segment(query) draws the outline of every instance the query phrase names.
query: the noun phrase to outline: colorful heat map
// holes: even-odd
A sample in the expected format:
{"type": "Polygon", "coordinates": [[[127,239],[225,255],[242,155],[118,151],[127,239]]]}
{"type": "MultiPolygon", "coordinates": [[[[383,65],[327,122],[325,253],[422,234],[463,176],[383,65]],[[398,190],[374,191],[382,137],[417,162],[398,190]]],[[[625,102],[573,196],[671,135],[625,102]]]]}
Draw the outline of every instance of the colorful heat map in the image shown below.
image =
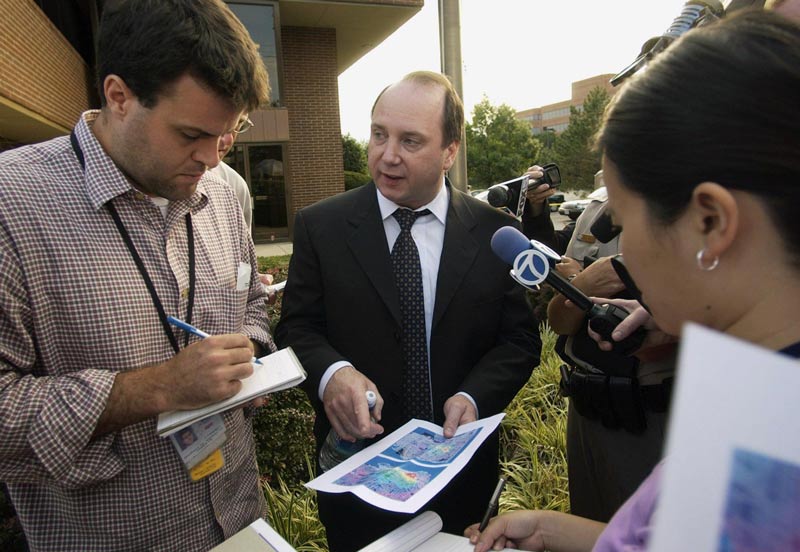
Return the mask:
{"type": "Polygon", "coordinates": [[[408,500],[423,488],[463,451],[472,440],[480,433],[479,429],[446,440],[442,435],[417,427],[381,453],[384,457],[375,457],[336,480],[335,484],[346,486],[363,485],[379,495],[401,502],[408,500]]]}
{"type": "Polygon", "coordinates": [[[334,483],[340,485],[348,486],[363,485],[379,495],[402,502],[412,497],[445,468],[429,468],[406,463],[399,465],[377,458],[373,459],[338,479],[334,483]]]}
{"type": "Polygon", "coordinates": [[[443,436],[418,428],[397,441],[388,449],[383,452],[387,456],[403,460],[411,460],[431,464],[447,464],[453,461],[461,452],[478,434],[479,430],[468,432],[446,440],[443,436]]]}

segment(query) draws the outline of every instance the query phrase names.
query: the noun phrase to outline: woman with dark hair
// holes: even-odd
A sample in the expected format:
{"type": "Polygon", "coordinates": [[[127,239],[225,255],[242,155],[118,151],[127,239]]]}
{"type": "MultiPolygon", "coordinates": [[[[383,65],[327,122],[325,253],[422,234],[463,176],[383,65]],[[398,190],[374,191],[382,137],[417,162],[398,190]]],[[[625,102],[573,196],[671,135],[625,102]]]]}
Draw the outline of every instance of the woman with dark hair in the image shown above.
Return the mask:
{"type": "MultiPolygon", "coordinates": [[[[597,141],[603,156],[604,175],[615,223],[623,227],[621,246],[628,267],[655,322],[665,332],[678,336],[684,322],[692,321],[785,354],[800,356],[800,114],[800,26],[783,17],[767,11],[747,12],[688,33],[625,86],[609,108],[597,141]]],[[[634,551],[646,548],[659,490],[660,464],[607,525],[557,512],[531,511],[512,512],[495,518],[481,534],[474,525],[466,530],[479,552],[507,544],[524,550],[577,551],[634,551]]]]}

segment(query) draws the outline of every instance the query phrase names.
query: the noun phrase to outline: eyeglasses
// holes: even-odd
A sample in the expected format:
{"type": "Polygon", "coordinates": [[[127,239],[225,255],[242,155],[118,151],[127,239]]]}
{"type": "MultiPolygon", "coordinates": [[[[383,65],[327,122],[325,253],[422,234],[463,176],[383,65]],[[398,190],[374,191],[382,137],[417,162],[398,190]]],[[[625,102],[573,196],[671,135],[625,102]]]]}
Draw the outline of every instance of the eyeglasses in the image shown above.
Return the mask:
{"type": "Polygon", "coordinates": [[[248,117],[239,124],[237,128],[232,131],[233,134],[238,136],[238,135],[246,132],[256,125],[248,117]]]}

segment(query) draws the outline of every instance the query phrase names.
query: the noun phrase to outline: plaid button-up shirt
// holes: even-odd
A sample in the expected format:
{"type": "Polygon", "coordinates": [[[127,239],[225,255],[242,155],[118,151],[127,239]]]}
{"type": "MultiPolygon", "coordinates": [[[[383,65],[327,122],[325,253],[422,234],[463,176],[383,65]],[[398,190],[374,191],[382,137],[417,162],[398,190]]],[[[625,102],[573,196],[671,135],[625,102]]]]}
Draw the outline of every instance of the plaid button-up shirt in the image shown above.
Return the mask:
{"type": "Polygon", "coordinates": [[[263,289],[257,279],[255,252],[233,192],[220,181],[206,173],[191,198],[170,203],[166,219],[150,200],[135,190],[98,143],[90,129],[97,112],[86,112],[74,129],[87,166],[83,170],[67,136],[0,154],[0,480],[6,482],[32,550],[85,551],[138,550],[207,550],[265,513],[264,497],[259,487],[251,425],[241,408],[224,413],[228,441],[223,445],[224,467],[202,481],[192,482],[168,439],[157,437],[155,417],[95,439],[91,436],[108,398],[117,373],[164,362],[175,355],[143,280],[105,205],[112,201],[140,254],[168,315],[186,316],[189,280],[185,213],[192,212],[197,278],[192,323],[210,334],[239,333],[274,349],[268,330],[263,289]],[[237,268],[242,261],[253,266],[249,289],[237,290],[237,268]]]}

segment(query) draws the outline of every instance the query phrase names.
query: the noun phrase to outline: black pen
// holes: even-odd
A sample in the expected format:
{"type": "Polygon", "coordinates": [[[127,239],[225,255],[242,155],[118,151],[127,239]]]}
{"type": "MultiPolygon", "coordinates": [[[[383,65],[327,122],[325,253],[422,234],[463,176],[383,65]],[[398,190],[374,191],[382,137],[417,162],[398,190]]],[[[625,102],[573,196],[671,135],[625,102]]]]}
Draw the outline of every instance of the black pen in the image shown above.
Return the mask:
{"type": "Polygon", "coordinates": [[[493,493],[483,518],[479,526],[479,532],[483,532],[486,528],[492,515],[497,511],[499,498],[506,482],[506,480],[501,477],[493,493]]]}

